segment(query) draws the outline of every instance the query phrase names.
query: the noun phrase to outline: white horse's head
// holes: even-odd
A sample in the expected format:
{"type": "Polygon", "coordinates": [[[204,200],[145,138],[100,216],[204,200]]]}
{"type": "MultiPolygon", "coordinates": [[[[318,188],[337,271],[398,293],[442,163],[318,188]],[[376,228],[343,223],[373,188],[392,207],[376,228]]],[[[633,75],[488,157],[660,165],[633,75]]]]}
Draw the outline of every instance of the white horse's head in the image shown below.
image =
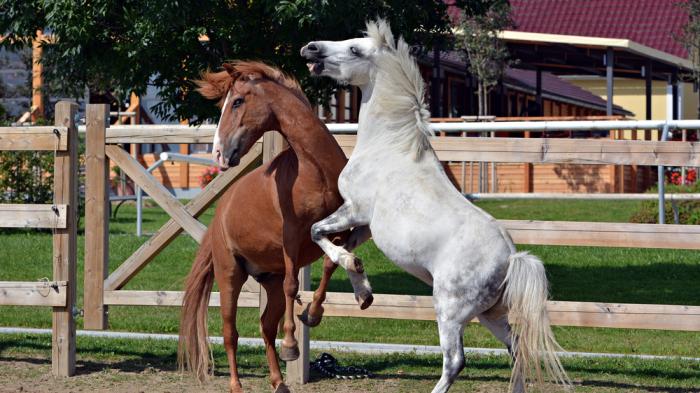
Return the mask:
{"type": "Polygon", "coordinates": [[[371,83],[374,75],[374,57],[383,47],[395,45],[389,24],[383,19],[367,23],[366,37],[339,41],[311,41],[301,49],[301,55],[309,61],[308,66],[311,73],[317,76],[328,76],[344,84],[363,86],[371,83]]]}

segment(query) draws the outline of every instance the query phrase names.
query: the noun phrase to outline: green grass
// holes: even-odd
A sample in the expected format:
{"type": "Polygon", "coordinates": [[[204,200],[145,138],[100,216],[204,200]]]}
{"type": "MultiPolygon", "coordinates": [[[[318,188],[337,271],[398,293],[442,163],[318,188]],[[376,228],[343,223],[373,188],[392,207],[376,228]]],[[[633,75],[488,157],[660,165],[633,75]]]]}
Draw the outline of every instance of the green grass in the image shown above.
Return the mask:
{"type": "MultiPolygon", "coordinates": [[[[532,251],[544,260],[555,300],[664,304],[700,305],[700,254],[694,251],[676,250],[543,246],[518,247],[532,251]]],[[[571,351],[635,353],[700,357],[700,333],[618,329],[555,327],[555,335],[564,348],[571,351]]],[[[497,218],[584,221],[626,222],[638,202],[582,201],[490,201],[478,203],[497,218]]],[[[438,345],[435,322],[326,317],[320,327],[312,329],[312,339],[438,345]]],[[[0,264],[0,280],[34,280],[51,275],[51,242],[49,233],[15,232],[0,233],[0,250],[4,251],[0,264]]],[[[628,382],[652,378],[670,386],[686,386],[686,378],[700,387],[698,366],[676,362],[658,364],[653,361],[567,360],[569,367],[584,373],[592,372],[634,375],[628,382]]],[[[196,243],[188,236],[180,236],[127,285],[126,289],[180,290],[196,250],[196,243]]],[[[430,287],[406,274],[388,261],[369,241],[356,251],[363,260],[375,293],[430,295],[430,287]]],[[[111,307],[109,311],[110,330],[174,333],[178,330],[178,308],[111,307]]],[[[135,208],[126,204],[120,209],[118,218],[110,222],[110,269],[115,270],[146,238],[135,238],[135,208]]],[[[50,308],[0,307],[0,326],[49,327],[51,323],[50,308]]],[[[502,347],[487,331],[478,325],[470,325],[465,331],[465,345],[475,347],[502,347]]],[[[238,328],[242,337],[259,337],[257,310],[243,309],[239,311],[238,328]]],[[[156,231],[168,217],[158,208],[146,208],[144,212],[144,231],[156,231]]],[[[351,292],[351,286],[340,268],[330,283],[330,291],[351,292]]],[[[16,337],[0,336],[0,355],[4,356],[8,347],[24,348],[16,337]]],[[[211,309],[209,326],[213,335],[221,335],[221,322],[216,309],[211,309]]],[[[82,258],[84,236],[79,239],[79,304],[82,304],[82,258]]],[[[321,264],[314,264],[312,271],[312,288],[319,284],[321,264]]],[[[418,364],[417,369],[429,364],[432,374],[438,366],[436,358],[418,364]]],[[[103,342],[81,339],[85,347],[94,348],[103,342]]],[[[393,357],[378,357],[385,360],[387,370],[392,371],[393,357]]],[[[108,351],[116,351],[121,344],[108,344],[108,351]]],[[[212,218],[210,210],[202,217],[206,223],[212,218]]]]}
{"type": "MultiPolygon", "coordinates": [[[[79,387],[99,386],[103,390],[132,391],[135,384],[140,391],[203,391],[202,387],[176,373],[176,342],[153,340],[137,342],[125,339],[109,339],[78,337],[78,376],[74,378],[45,381],[46,387],[57,386],[72,391],[79,387]],[[152,381],[157,372],[157,382],[152,381]]],[[[700,382],[700,363],[675,360],[598,359],[584,358],[567,358],[562,361],[576,387],[575,392],[696,392],[700,382]]],[[[373,379],[356,381],[325,380],[313,370],[310,384],[299,390],[307,392],[369,392],[380,391],[403,392],[429,391],[439,376],[441,357],[437,355],[389,354],[367,356],[367,355],[332,352],[343,365],[352,365],[365,368],[374,374],[373,379]]],[[[48,360],[51,349],[49,336],[13,334],[1,336],[0,345],[0,366],[3,361],[26,363],[18,370],[0,367],[0,376],[8,384],[24,382],[28,384],[40,379],[49,369],[48,360]]],[[[510,365],[507,357],[468,354],[466,368],[453,388],[455,392],[470,391],[505,391],[510,372],[510,365]]],[[[238,353],[239,367],[244,386],[254,392],[266,391],[267,367],[262,348],[241,346],[238,353]]],[[[216,366],[213,391],[223,391],[228,375],[227,362],[222,346],[214,345],[213,352],[216,366]]],[[[318,351],[312,351],[312,359],[318,355],[318,351]]]]}

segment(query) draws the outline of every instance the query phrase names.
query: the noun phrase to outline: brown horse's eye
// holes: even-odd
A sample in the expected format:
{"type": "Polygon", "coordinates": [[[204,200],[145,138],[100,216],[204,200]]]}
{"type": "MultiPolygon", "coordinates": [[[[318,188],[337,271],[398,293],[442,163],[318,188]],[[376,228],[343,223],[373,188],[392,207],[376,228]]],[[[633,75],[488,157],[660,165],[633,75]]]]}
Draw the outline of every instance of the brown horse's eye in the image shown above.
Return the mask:
{"type": "Polygon", "coordinates": [[[243,98],[238,98],[233,101],[232,107],[235,109],[239,107],[243,104],[244,101],[243,98]]]}

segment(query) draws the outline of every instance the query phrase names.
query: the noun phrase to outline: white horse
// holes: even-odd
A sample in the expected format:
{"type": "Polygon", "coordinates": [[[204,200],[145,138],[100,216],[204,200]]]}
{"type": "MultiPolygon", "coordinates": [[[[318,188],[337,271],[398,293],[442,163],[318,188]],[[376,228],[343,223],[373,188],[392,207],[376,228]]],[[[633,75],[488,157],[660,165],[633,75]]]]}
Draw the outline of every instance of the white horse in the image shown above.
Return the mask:
{"type": "Polygon", "coordinates": [[[403,39],[396,44],[388,24],[381,20],[368,23],[366,37],[340,41],[314,41],[302,48],[301,55],[310,60],[309,69],[313,74],[331,77],[342,83],[359,86],[363,92],[356,146],[337,183],[345,203],[333,214],[312,226],[312,237],[334,262],[343,264],[354,259],[351,253],[329,241],[325,235],[368,224],[375,243],[395,264],[433,287],[433,296],[443,357],[443,373],[433,392],[446,392],[465,365],[462,337],[465,324],[475,317],[507,346],[514,360],[510,389],[515,392],[524,392],[528,380],[543,381],[542,368],[554,381],[568,384],[568,379],[555,352],[559,347],[552,334],[546,310],[548,285],[543,265],[539,259],[524,252],[517,253],[509,234],[488,214],[465,199],[450,182],[430,144],[429,113],[424,102],[424,85],[417,65],[403,39]]]}

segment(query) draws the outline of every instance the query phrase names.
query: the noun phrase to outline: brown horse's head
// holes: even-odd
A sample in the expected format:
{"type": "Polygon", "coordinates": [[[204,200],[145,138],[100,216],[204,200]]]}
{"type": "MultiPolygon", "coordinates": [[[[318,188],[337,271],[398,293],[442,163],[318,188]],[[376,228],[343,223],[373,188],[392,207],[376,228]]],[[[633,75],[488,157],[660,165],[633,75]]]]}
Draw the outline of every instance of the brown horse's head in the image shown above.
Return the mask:
{"type": "Polygon", "coordinates": [[[213,157],[224,170],[239,163],[240,159],[266,131],[279,130],[279,123],[272,105],[288,99],[301,100],[305,105],[310,106],[299,85],[295,80],[284,75],[280,70],[259,62],[239,62],[223,64],[224,71],[203,73],[201,80],[197,81],[199,92],[205,97],[211,99],[220,98],[221,115],[213,142],[213,157]]]}

